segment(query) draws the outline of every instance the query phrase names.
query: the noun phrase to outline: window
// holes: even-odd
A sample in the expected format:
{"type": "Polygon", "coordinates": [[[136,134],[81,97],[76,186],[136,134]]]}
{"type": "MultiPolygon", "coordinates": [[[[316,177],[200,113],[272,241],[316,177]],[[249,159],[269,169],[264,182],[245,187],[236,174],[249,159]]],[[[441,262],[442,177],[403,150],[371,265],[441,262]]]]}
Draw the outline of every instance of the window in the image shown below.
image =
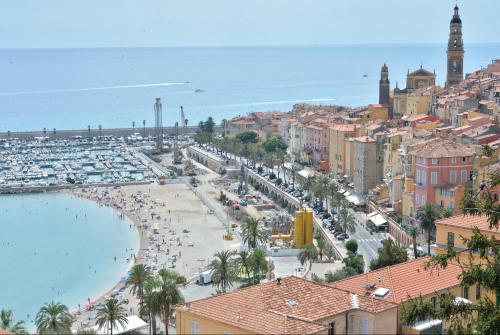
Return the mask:
{"type": "Polygon", "coordinates": [[[476,289],[476,300],[479,300],[481,297],[481,288],[480,284],[477,284],[476,289]]]}
{"type": "Polygon", "coordinates": [[[422,186],[426,186],[427,180],[426,181],[427,176],[426,175],[426,171],[422,171],[421,176],[421,180],[422,186]]]}
{"type": "Polygon", "coordinates": [[[468,176],[467,170],[462,170],[461,173],[461,181],[462,183],[466,183],[468,181],[468,177],[467,174],[468,176]]]}
{"type": "Polygon", "coordinates": [[[424,195],[422,195],[421,200],[422,205],[426,204],[426,196],[424,195]]]}
{"type": "Polygon", "coordinates": [[[328,335],[335,335],[335,323],[333,322],[329,324],[328,327],[328,335]]]}
{"type": "Polygon", "coordinates": [[[191,334],[196,335],[200,334],[200,324],[197,322],[192,322],[191,325],[191,334]]]}
{"type": "Polygon", "coordinates": [[[474,174],[473,170],[470,170],[469,173],[469,181],[473,181],[474,174]]]}
{"type": "Polygon", "coordinates": [[[462,161],[463,163],[467,162],[467,157],[462,157],[462,161]]]}
{"type": "Polygon", "coordinates": [[[432,158],[432,164],[434,165],[438,163],[438,159],[436,158],[432,158]]]}
{"type": "Polygon", "coordinates": [[[431,172],[431,184],[437,184],[437,172],[431,172]]]}
{"type": "Polygon", "coordinates": [[[452,245],[453,247],[454,245],[454,233],[452,232],[448,232],[447,237],[447,243],[452,245]]]}
{"type": "Polygon", "coordinates": [[[454,170],[452,171],[450,171],[450,183],[456,183],[456,171],[454,170]]]}
{"type": "Polygon", "coordinates": [[[463,298],[468,299],[469,297],[469,288],[466,286],[464,286],[463,289],[463,298]]]}
{"type": "Polygon", "coordinates": [[[360,321],[359,330],[359,334],[368,334],[369,322],[369,320],[364,318],[361,318],[360,321]]]}
{"type": "Polygon", "coordinates": [[[452,157],[451,159],[451,163],[456,163],[456,157],[452,157]]]}
{"type": "Polygon", "coordinates": [[[417,194],[416,193],[415,200],[416,205],[419,205],[420,201],[420,196],[421,195],[417,194]]]}
{"type": "Polygon", "coordinates": [[[422,171],[418,170],[416,172],[416,180],[418,185],[422,184],[421,183],[421,172],[422,171]]]}
{"type": "Polygon", "coordinates": [[[436,306],[436,297],[432,297],[431,300],[431,304],[432,302],[434,309],[436,306]]]}

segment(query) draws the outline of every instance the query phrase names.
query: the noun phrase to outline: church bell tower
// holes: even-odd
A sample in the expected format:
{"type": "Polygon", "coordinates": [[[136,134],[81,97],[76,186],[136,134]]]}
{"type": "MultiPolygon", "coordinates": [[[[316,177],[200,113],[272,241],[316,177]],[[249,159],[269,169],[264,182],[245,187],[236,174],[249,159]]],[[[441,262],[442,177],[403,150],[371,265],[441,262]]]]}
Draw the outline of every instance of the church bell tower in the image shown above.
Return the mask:
{"type": "Polygon", "coordinates": [[[381,69],[381,75],[379,83],[379,104],[388,105],[389,105],[390,101],[390,83],[388,75],[388,68],[385,63],[384,64],[381,69]]]}
{"type": "Polygon", "coordinates": [[[447,87],[455,85],[459,83],[463,80],[463,66],[464,52],[462,34],[462,22],[459,13],[459,9],[457,4],[454,9],[454,14],[451,20],[450,25],[450,31],[447,52],[447,78],[446,85],[447,87]]]}

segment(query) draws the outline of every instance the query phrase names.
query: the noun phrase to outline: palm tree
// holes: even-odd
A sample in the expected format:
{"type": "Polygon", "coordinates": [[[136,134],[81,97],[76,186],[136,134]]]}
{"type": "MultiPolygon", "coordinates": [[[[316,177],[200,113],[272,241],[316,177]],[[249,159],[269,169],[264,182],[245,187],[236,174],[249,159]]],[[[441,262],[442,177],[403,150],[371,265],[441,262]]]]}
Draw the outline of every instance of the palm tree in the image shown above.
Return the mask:
{"type": "Polygon", "coordinates": [[[317,249],[311,244],[307,244],[303,246],[302,246],[297,257],[301,264],[302,265],[303,265],[308,261],[312,262],[313,261],[317,259],[318,255],[317,249]]]}
{"type": "Polygon", "coordinates": [[[241,271],[245,272],[246,278],[247,276],[247,281],[250,282],[250,256],[248,252],[244,250],[242,250],[238,253],[238,257],[237,261],[239,268],[240,273],[241,271]]]}
{"type": "Polygon", "coordinates": [[[407,231],[407,232],[412,238],[413,247],[414,257],[416,259],[418,258],[417,241],[417,237],[419,233],[418,228],[414,226],[411,226],[407,231]]]}
{"type": "Polygon", "coordinates": [[[338,217],[338,222],[343,232],[345,232],[354,233],[356,229],[356,224],[355,217],[349,212],[347,208],[343,207],[339,212],[338,217]]]}
{"type": "Polygon", "coordinates": [[[323,256],[327,247],[327,244],[325,238],[324,239],[323,235],[319,234],[319,235],[316,239],[316,245],[318,252],[319,257],[322,262],[322,260],[323,256]]]}
{"type": "Polygon", "coordinates": [[[295,189],[295,179],[296,173],[300,171],[301,170],[299,166],[298,166],[294,163],[293,162],[291,167],[292,177],[292,188],[295,189]]]}
{"type": "Polygon", "coordinates": [[[233,283],[237,278],[237,264],[233,258],[235,254],[233,251],[227,250],[215,252],[215,259],[211,261],[210,267],[212,271],[212,279],[215,286],[225,292],[227,288],[231,287],[233,283]]]}
{"type": "Polygon", "coordinates": [[[338,192],[340,191],[335,191],[332,198],[332,203],[335,204],[337,211],[339,214],[341,206],[342,207],[346,207],[346,202],[345,198],[342,193],[338,192]]]}
{"type": "Polygon", "coordinates": [[[140,315],[149,315],[149,326],[150,330],[149,332],[151,335],[151,330],[154,335],[156,335],[156,316],[161,315],[161,307],[160,296],[157,289],[157,282],[154,277],[150,277],[144,284],[144,294],[142,300],[139,304],[139,311],[140,315]]]}
{"type": "Polygon", "coordinates": [[[37,327],[37,332],[40,334],[67,334],[71,333],[71,327],[73,319],[66,305],[53,301],[40,308],[40,309],[36,316],[35,320],[35,324],[37,327]]]}
{"type": "Polygon", "coordinates": [[[13,314],[11,310],[0,309],[0,328],[2,328],[9,332],[14,333],[19,335],[22,334],[28,334],[28,333],[25,326],[25,322],[21,321],[14,323],[13,314]]]}
{"type": "Polygon", "coordinates": [[[130,293],[137,295],[141,300],[143,295],[144,287],[145,282],[151,277],[150,269],[143,264],[135,264],[130,271],[130,275],[126,283],[126,286],[130,287],[130,293]]]}
{"type": "Polygon", "coordinates": [[[168,327],[171,314],[173,311],[172,306],[179,303],[185,301],[178,287],[179,284],[185,282],[185,278],[181,276],[174,272],[167,269],[161,269],[157,278],[157,288],[158,300],[160,304],[161,308],[161,312],[163,316],[163,320],[165,327],[165,334],[169,335],[168,334],[168,327]]]}
{"type": "Polygon", "coordinates": [[[241,232],[242,238],[244,243],[248,245],[249,248],[254,249],[256,248],[258,243],[266,243],[270,236],[270,232],[260,225],[258,220],[249,216],[245,221],[241,228],[241,232]]]}
{"type": "Polygon", "coordinates": [[[254,249],[252,253],[250,255],[250,262],[253,274],[253,282],[255,283],[259,283],[260,281],[260,277],[261,273],[267,271],[267,263],[266,254],[263,250],[259,249],[254,249]]]}
{"type": "Polygon", "coordinates": [[[315,182],[312,187],[313,193],[316,197],[320,199],[321,205],[323,205],[323,201],[326,197],[326,208],[324,209],[328,210],[328,202],[327,197],[329,190],[330,179],[327,176],[323,175],[321,176],[315,180],[315,182]]]}
{"type": "Polygon", "coordinates": [[[97,312],[95,322],[99,329],[107,330],[109,329],[111,335],[113,334],[113,329],[117,329],[119,324],[123,328],[125,328],[128,322],[127,316],[124,307],[120,304],[119,304],[117,299],[111,298],[106,300],[105,304],[97,309],[97,312]]]}
{"type": "Polygon", "coordinates": [[[430,251],[431,249],[430,245],[431,241],[431,235],[435,228],[435,222],[441,218],[442,218],[442,208],[434,204],[430,203],[420,207],[417,211],[416,218],[420,221],[420,225],[423,230],[427,231],[428,255],[430,255],[430,251]]]}

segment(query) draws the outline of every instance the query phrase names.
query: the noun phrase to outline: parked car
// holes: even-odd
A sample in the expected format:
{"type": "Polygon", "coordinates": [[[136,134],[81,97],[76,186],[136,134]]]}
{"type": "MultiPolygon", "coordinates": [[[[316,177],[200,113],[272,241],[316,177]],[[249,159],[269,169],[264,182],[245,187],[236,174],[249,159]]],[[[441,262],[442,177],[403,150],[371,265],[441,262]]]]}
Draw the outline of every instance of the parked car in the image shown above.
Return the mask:
{"type": "Polygon", "coordinates": [[[341,233],[343,234],[340,234],[336,237],[338,241],[339,240],[344,240],[349,239],[349,235],[345,233],[341,233]]]}

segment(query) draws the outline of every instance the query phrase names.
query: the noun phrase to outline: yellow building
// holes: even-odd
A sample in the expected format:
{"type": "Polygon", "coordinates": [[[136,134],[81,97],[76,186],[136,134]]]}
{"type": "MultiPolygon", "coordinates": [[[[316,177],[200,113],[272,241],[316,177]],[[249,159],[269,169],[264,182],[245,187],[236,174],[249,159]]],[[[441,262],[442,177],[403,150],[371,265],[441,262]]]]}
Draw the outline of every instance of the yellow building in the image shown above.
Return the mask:
{"type": "Polygon", "coordinates": [[[360,112],[355,115],[361,119],[361,123],[365,123],[369,121],[374,121],[378,120],[380,121],[384,121],[388,120],[389,116],[389,107],[385,105],[377,104],[369,104],[367,110],[360,112]]]}
{"type": "Polygon", "coordinates": [[[433,92],[435,91],[436,87],[428,87],[423,89],[417,89],[416,91],[408,93],[406,99],[406,115],[414,115],[427,114],[431,111],[432,101],[433,92]]]}
{"type": "Polygon", "coordinates": [[[339,124],[329,128],[329,167],[331,172],[336,174],[345,175],[346,155],[346,142],[348,138],[353,137],[357,137],[360,127],[352,124],[350,125],[339,124]]]}
{"type": "MultiPolygon", "coordinates": [[[[461,251],[460,255],[466,262],[470,253],[465,251],[466,247],[461,237],[469,238],[473,235],[472,231],[474,227],[477,227],[481,233],[489,237],[493,236],[498,240],[500,240],[500,231],[495,228],[490,229],[488,219],[485,215],[480,216],[460,215],[440,220],[436,222],[436,251],[439,253],[443,253],[449,241],[451,242],[457,251],[461,251]]],[[[475,258],[480,256],[473,254],[475,258]]]]}
{"type": "Polygon", "coordinates": [[[460,284],[459,276],[462,271],[458,264],[450,264],[445,268],[438,271],[425,268],[430,258],[422,257],[411,261],[386,267],[355,276],[329,284],[333,287],[348,290],[359,295],[396,304],[398,317],[396,333],[409,334],[433,334],[432,325],[439,331],[443,326],[446,330],[446,325],[441,325],[441,320],[429,320],[435,322],[423,322],[416,325],[405,325],[400,318],[402,306],[411,297],[421,297],[425,300],[430,300],[435,306],[439,306],[440,295],[449,292],[462,298],[465,292],[471,302],[477,301],[467,289],[464,291],[460,284]]]}
{"type": "Polygon", "coordinates": [[[313,212],[311,208],[307,206],[303,206],[295,213],[294,236],[294,248],[298,249],[307,244],[311,244],[313,239],[313,212]]]}
{"type": "Polygon", "coordinates": [[[402,305],[411,297],[423,297],[439,307],[440,295],[448,291],[458,296],[469,295],[469,301],[476,301],[475,296],[462,289],[459,278],[461,267],[453,263],[439,271],[424,268],[430,258],[424,257],[415,260],[369,272],[329,284],[322,284],[296,277],[279,278],[269,282],[240,289],[225,294],[175,305],[177,334],[347,334],[430,334],[434,330],[442,331],[443,326],[438,319],[411,325],[402,324],[401,315],[402,305]]]}
{"type": "Polygon", "coordinates": [[[326,334],[395,334],[397,325],[397,306],[389,302],[351,293],[347,290],[338,289],[322,284],[295,277],[287,277],[241,289],[222,295],[185,303],[175,306],[177,334],[326,334]]]}
{"type": "Polygon", "coordinates": [[[460,202],[464,195],[465,191],[465,187],[462,185],[451,186],[445,185],[444,186],[435,188],[435,203],[439,205],[440,207],[445,208],[452,210],[454,215],[462,213],[459,206],[460,202]]]}

